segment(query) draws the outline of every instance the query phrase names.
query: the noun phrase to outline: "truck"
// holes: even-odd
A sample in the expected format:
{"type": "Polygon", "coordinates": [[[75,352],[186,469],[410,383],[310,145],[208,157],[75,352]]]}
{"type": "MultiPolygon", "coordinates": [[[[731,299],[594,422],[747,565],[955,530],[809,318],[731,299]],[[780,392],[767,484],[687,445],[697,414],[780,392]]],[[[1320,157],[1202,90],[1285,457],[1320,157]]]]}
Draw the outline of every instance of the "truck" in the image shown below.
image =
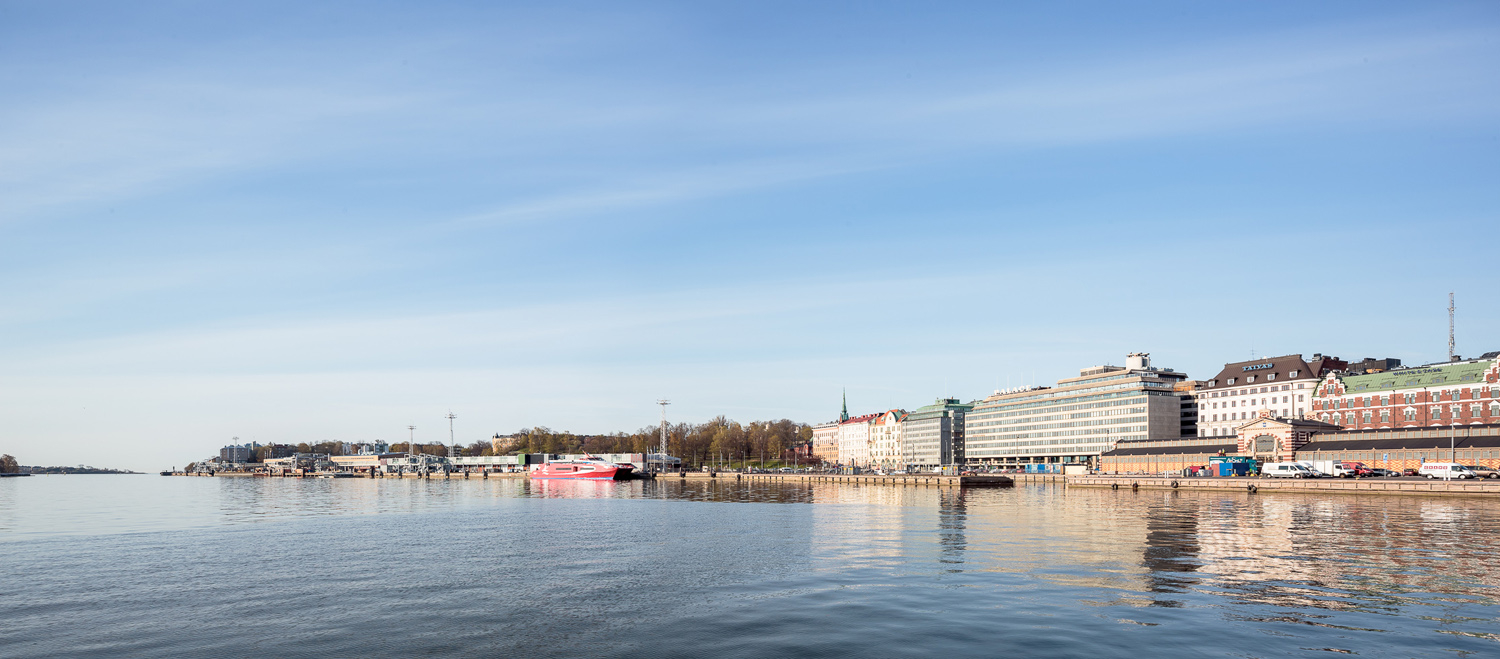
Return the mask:
{"type": "Polygon", "coordinates": [[[1313,460],[1311,461],[1300,461],[1304,466],[1332,477],[1348,478],[1371,475],[1372,471],[1361,462],[1347,461],[1313,460]]]}

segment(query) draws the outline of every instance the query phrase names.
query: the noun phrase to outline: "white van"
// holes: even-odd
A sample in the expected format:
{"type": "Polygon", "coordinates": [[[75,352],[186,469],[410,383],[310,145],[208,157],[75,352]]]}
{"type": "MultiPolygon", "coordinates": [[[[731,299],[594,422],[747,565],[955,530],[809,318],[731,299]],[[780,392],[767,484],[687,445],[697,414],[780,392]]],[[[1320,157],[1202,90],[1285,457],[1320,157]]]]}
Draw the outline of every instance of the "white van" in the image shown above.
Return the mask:
{"type": "Polygon", "coordinates": [[[1318,478],[1320,474],[1297,462],[1279,462],[1265,464],[1260,471],[1263,477],[1307,478],[1318,478]]]}
{"type": "Polygon", "coordinates": [[[1477,478],[1476,474],[1460,464],[1448,462],[1431,462],[1422,464],[1418,470],[1418,475],[1433,479],[1468,479],[1477,478]]]}

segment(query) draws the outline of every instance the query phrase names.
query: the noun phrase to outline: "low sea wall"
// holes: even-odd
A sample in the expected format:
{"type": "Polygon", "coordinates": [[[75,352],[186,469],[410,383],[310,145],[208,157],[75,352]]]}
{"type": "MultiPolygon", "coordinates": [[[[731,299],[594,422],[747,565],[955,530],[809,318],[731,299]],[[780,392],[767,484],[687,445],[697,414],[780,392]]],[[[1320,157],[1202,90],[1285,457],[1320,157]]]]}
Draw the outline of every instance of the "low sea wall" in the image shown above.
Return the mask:
{"type": "MultiPolygon", "coordinates": [[[[745,474],[739,473],[718,473],[717,478],[729,478],[749,482],[775,482],[836,483],[890,486],[924,486],[951,487],[984,485],[999,486],[1013,485],[1015,481],[1010,476],[994,475],[980,475],[958,476],[930,474],[890,475],[799,474],[785,473],[745,474]]],[[[665,478],[673,477],[670,473],[665,478]]]]}
{"type": "Polygon", "coordinates": [[[1476,480],[1453,480],[1333,479],[1311,479],[1219,477],[1100,476],[1068,476],[1067,487],[1080,487],[1121,489],[1172,489],[1184,491],[1296,492],[1301,493],[1394,494],[1403,495],[1456,496],[1470,495],[1492,497],[1500,494],[1500,481],[1476,480]]]}

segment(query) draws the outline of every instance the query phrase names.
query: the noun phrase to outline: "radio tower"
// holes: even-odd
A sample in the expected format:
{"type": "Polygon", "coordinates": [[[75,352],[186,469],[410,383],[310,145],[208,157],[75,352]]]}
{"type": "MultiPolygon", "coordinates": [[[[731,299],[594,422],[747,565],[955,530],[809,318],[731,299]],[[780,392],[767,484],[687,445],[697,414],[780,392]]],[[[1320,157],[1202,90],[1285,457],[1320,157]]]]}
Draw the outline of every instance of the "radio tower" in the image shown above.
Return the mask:
{"type": "Polygon", "coordinates": [[[1454,293],[1450,291],[1449,298],[1449,304],[1448,308],[1449,320],[1448,353],[1450,362],[1456,361],[1455,356],[1456,348],[1454,330],[1454,314],[1455,310],[1454,301],[1454,293]]]}
{"type": "Polygon", "coordinates": [[[452,460],[457,457],[456,452],[456,446],[454,438],[453,421],[456,417],[450,410],[446,417],[450,422],[450,438],[449,451],[450,465],[452,460]]]}
{"type": "Polygon", "coordinates": [[[656,402],[662,409],[660,427],[660,439],[659,460],[660,470],[665,472],[665,460],[668,451],[667,444],[667,433],[666,406],[670,404],[670,401],[666,399],[661,399],[656,402]]]}

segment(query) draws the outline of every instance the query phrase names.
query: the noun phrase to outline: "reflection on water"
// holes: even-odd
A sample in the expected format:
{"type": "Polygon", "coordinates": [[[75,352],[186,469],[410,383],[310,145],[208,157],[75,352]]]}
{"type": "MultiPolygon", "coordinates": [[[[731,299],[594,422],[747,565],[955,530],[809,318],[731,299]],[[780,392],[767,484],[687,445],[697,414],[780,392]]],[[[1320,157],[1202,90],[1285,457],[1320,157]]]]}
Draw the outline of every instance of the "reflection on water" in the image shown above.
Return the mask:
{"type": "MultiPolygon", "coordinates": [[[[938,543],[941,548],[941,562],[956,565],[963,563],[963,553],[967,545],[966,537],[964,532],[966,519],[965,496],[970,490],[964,489],[948,489],[938,491],[938,543]]],[[[955,567],[952,571],[960,571],[955,567]]]]}
{"type": "Polygon", "coordinates": [[[1258,656],[1349,650],[1366,656],[1500,653],[1500,506],[1486,499],[1092,490],[1046,485],[997,490],[720,481],[333,480],[56,476],[0,481],[0,546],[13,573],[27,575],[0,604],[0,646],[16,656],[153,654],[157,656],[494,654],[575,655],[549,639],[592,644],[596,655],[859,656],[988,655],[999,644],[1018,655],[1105,656],[1148,645],[1164,654],[1258,656]]]}

